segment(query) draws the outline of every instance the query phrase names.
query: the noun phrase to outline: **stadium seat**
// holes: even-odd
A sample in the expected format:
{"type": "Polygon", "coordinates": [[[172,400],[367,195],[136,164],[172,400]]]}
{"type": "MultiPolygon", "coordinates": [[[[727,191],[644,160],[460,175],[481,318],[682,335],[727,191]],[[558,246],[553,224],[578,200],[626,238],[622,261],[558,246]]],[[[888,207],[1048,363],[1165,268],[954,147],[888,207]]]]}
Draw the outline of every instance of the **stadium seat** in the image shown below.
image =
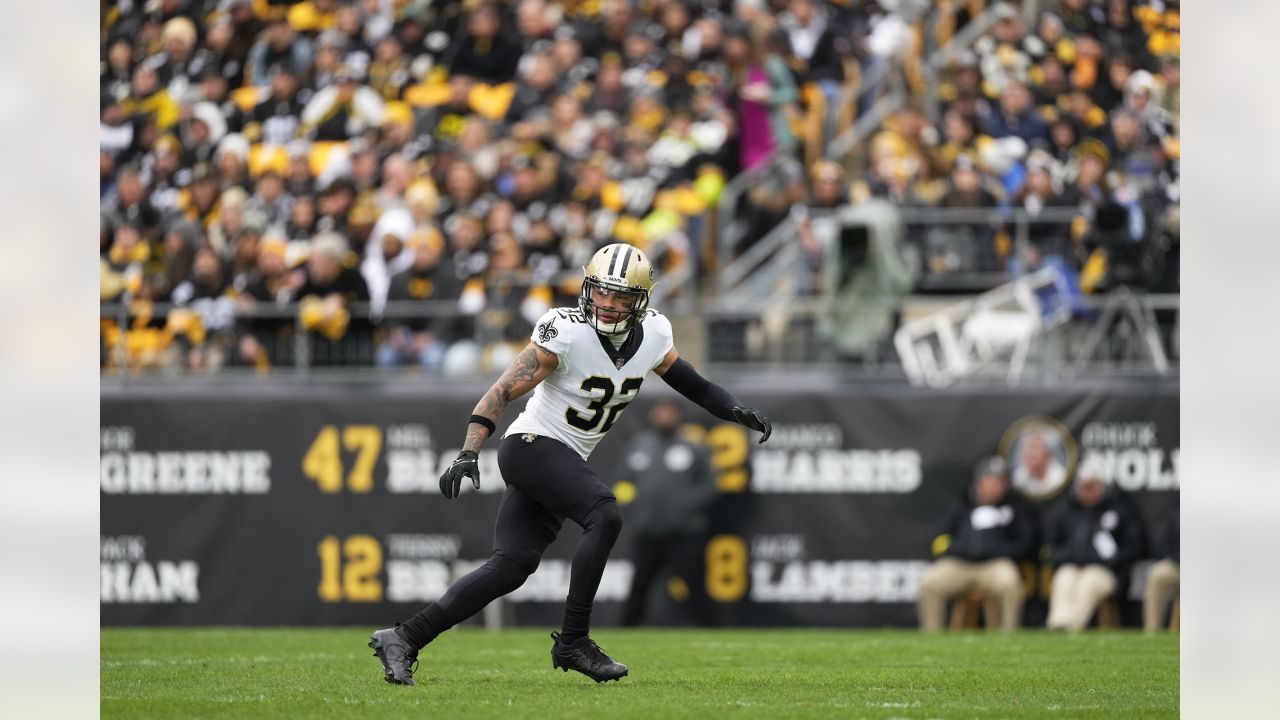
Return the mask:
{"type": "Polygon", "coordinates": [[[347,143],[335,141],[321,141],[313,143],[309,151],[308,159],[312,173],[316,176],[320,176],[324,171],[329,161],[331,153],[340,145],[346,151],[347,143]]]}
{"type": "Polygon", "coordinates": [[[232,90],[230,94],[233,102],[242,112],[247,113],[253,110],[256,105],[269,95],[264,89],[253,86],[246,86],[232,90]]]}
{"type": "Polygon", "coordinates": [[[273,169],[282,175],[288,172],[288,158],[286,150],[283,146],[258,143],[251,146],[248,161],[248,168],[251,176],[256,177],[268,169],[273,169]]]}
{"type": "Polygon", "coordinates": [[[496,85],[478,83],[471,88],[468,98],[470,108],[488,120],[495,121],[502,119],[506,114],[515,95],[516,85],[510,82],[496,85]]]}

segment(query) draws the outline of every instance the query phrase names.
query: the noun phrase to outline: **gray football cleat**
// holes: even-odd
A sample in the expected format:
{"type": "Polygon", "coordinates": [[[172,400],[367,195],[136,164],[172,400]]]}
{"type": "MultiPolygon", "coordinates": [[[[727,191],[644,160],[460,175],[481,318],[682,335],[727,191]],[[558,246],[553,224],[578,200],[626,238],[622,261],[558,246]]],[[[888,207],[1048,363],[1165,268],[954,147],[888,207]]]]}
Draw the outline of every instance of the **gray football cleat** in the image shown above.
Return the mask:
{"type": "Polygon", "coordinates": [[[368,646],[374,650],[374,655],[380,659],[384,669],[384,680],[388,683],[415,686],[413,675],[416,669],[418,650],[414,648],[399,635],[393,627],[373,632],[368,646]]]}

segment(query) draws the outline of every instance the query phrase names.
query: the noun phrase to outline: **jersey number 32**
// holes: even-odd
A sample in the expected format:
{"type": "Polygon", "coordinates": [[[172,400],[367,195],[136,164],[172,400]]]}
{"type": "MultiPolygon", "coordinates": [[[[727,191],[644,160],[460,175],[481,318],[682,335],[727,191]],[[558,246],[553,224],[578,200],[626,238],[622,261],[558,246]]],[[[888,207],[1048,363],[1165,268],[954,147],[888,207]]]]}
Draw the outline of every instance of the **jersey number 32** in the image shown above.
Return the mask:
{"type": "Polygon", "coordinates": [[[615,395],[615,388],[611,379],[603,376],[590,376],[581,383],[581,389],[594,395],[599,392],[600,396],[593,399],[586,408],[592,412],[586,416],[570,405],[565,414],[566,420],[570,425],[584,431],[605,433],[610,429],[623,409],[633,400],[642,383],[642,378],[626,378],[616,393],[620,399],[625,398],[625,402],[620,402],[609,408],[606,414],[606,408],[615,395]]]}

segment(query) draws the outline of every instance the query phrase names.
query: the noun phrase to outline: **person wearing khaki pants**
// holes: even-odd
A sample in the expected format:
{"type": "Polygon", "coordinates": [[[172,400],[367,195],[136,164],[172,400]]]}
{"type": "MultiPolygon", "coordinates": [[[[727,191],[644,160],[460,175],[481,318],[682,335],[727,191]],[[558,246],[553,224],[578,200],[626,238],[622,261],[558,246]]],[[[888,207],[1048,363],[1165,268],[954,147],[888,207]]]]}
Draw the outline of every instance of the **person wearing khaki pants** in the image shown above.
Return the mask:
{"type": "Polygon", "coordinates": [[[921,628],[926,631],[938,631],[944,626],[947,600],[976,587],[999,601],[1001,628],[1007,630],[1020,627],[1024,598],[1023,584],[1016,562],[1033,553],[1038,541],[1038,530],[1033,509],[1010,493],[1007,467],[1003,459],[993,456],[978,464],[973,482],[957,503],[949,518],[945,533],[935,541],[935,549],[943,554],[922,574],[919,591],[919,611],[921,628]]]}
{"type": "Polygon", "coordinates": [[[1144,630],[1148,632],[1156,632],[1164,625],[1163,620],[1168,606],[1180,588],[1180,571],[1179,567],[1180,551],[1180,520],[1179,515],[1176,510],[1167,527],[1162,543],[1161,551],[1156,557],[1161,558],[1152,566],[1146,585],[1144,599],[1144,630]]]}
{"type": "Polygon", "coordinates": [[[1106,598],[1119,592],[1121,576],[1138,556],[1142,549],[1143,532],[1140,518],[1130,500],[1104,477],[1099,464],[1086,461],[1077,475],[1070,498],[1051,526],[1049,535],[1050,561],[1054,568],[1047,625],[1048,629],[1082,630],[1087,626],[1095,611],[1106,598]]]}

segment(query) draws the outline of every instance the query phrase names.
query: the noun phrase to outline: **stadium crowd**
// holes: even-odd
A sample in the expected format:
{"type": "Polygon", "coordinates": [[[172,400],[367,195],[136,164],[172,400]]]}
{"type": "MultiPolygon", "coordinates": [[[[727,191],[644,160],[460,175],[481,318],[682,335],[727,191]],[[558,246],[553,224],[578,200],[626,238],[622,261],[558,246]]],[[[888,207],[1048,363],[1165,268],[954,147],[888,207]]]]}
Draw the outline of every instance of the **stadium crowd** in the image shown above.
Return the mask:
{"type": "MultiPolygon", "coordinates": [[[[935,125],[922,72],[926,18],[938,14],[939,44],[986,8],[987,0],[564,0],[123,0],[102,5],[100,136],[102,301],[127,305],[125,318],[103,313],[103,367],[268,367],[295,362],[303,349],[310,364],[420,365],[434,370],[502,366],[543,309],[575,302],[578,268],[603,244],[625,240],[646,249],[660,270],[716,271],[705,248],[726,181],[749,169],[761,177],[734,207],[749,229],[744,247],[800,208],[821,212],[882,197],[905,207],[1080,209],[1077,222],[1032,224],[1031,245],[1015,253],[1008,228],[996,224],[918,238],[931,273],[1058,266],[1086,293],[1107,285],[1107,257],[1133,256],[1145,275],[1125,282],[1176,290],[1176,268],[1163,269],[1177,242],[1178,104],[1178,3],[1173,0],[1043,0],[1039,20],[1028,28],[1017,10],[999,8],[993,28],[947,66],[935,95],[942,105],[935,125]],[[826,159],[822,148],[866,112],[880,90],[885,67],[907,79],[912,99],[848,157],[826,159]],[[429,319],[401,302],[438,301],[429,319]]],[[[801,225],[799,240],[819,263],[821,250],[801,225]]]]}

